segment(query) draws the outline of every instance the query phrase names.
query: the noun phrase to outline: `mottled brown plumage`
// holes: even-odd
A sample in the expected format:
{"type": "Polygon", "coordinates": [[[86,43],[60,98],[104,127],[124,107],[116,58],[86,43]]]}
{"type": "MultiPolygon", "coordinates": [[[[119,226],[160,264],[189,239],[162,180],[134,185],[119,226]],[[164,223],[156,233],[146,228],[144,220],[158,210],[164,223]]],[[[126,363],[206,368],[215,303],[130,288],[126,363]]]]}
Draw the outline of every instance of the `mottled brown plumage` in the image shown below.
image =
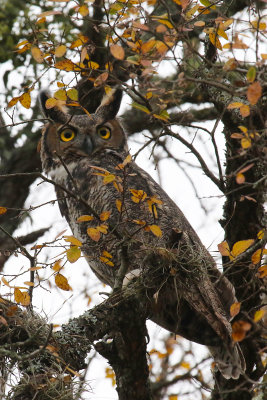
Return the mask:
{"type": "Polygon", "coordinates": [[[44,113],[52,121],[44,127],[41,143],[41,157],[44,171],[49,174],[56,182],[75,194],[77,198],[67,195],[64,191],[56,189],[61,212],[68,222],[74,234],[83,244],[83,252],[91,268],[101,281],[113,287],[120,271],[125,267],[124,283],[138,275],[140,280],[148,289],[153,280],[161,279],[152,307],[151,319],[165,328],[196,342],[207,345],[218,364],[219,369],[226,378],[238,378],[245,366],[239,347],[232,342],[229,310],[232,303],[236,301],[233,288],[228,280],[220,274],[212,258],[181,211],[156,182],[129,158],[125,134],[119,122],[115,119],[121,100],[121,91],[117,90],[104,100],[94,115],[72,116],[57,108],[45,109],[45,102],[49,96],[46,92],[41,93],[40,99],[44,113]],[[88,221],[76,222],[83,215],[89,215],[93,218],[88,221]]]}

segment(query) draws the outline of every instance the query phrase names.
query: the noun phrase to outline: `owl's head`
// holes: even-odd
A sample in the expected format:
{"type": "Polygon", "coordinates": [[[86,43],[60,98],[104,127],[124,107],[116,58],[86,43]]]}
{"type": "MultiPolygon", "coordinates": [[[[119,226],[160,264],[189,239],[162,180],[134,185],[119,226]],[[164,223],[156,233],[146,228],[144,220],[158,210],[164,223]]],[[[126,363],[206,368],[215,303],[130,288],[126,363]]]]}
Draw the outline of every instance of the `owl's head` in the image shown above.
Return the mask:
{"type": "Polygon", "coordinates": [[[122,93],[120,89],[110,91],[112,92],[104,98],[94,114],[72,115],[65,110],[58,107],[46,108],[46,100],[51,97],[48,91],[41,91],[39,98],[42,111],[45,117],[49,119],[49,123],[44,128],[41,143],[41,157],[43,164],[43,169],[47,172],[59,165],[61,159],[67,164],[82,157],[93,157],[98,152],[107,149],[112,149],[119,152],[127,151],[127,146],[125,134],[120,124],[116,118],[121,103],[122,93]]]}

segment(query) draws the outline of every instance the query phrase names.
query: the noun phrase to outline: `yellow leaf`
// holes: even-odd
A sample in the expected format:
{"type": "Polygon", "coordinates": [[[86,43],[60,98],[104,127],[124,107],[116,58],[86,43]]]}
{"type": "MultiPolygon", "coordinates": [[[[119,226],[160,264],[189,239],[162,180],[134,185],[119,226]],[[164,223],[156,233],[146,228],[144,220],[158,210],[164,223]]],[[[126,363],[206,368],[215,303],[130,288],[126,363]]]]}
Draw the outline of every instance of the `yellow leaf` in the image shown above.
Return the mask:
{"type": "Polygon", "coordinates": [[[57,104],[57,100],[53,98],[50,98],[46,100],[45,107],[46,109],[50,109],[56,106],[57,104]]]}
{"type": "Polygon", "coordinates": [[[111,213],[110,211],[105,211],[101,213],[100,215],[100,219],[101,221],[105,221],[110,218],[111,213]]]}
{"type": "Polygon", "coordinates": [[[23,296],[21,291],[16,286],[14,289],[14,298],[16,303],[19,304],[20,304],[23,299],[23,296]]]}
{"type": "Polygon", "coordinates": [[[23,94],[22,94],[19,99],[20,102],[22,106],[26,108],[27,109],[29,109],[31,105],[31,97],[29,93],[27,92],[23,94]]]}
{"type": "Polygon", "coordinates": [[[241,184],[245,182],[245,178],[244,174],[240,173],[239,172],[236,176],[236,182],[239,184],[241,184]]]}
{"type": "Polygon", "coordinates": [[[238,126],[238,127],[242,132],[246,134],[248,131],[247,127],[243,126],[238,126]]]}
{"type": "Polygon", "coordinates": [[[32,55],[35,61],[39,63],[42,63],[44,59],[44,55],[42,51],[37,47],[32,47],[31,49],[32,55]]]}
{"type": "Polygon", "coordinates": [[[83,4],[85,5],[81,5],[83,6],[79,7],[78,12],[83,16],[87,16],[89,14],[89,10],[87,5],[83,4]]]}
{"type": "Polygon", "coordinates": [[[90,226],[87,230],[87,233],[88,235],[93,241],[98,242],[101,236],[100,232],[99,230],[95,228],[90,228],[90,226]]]}
{"type": "Polygon", "coordinates": [[[257,234],[257,238],[259,239],[263,239],[264,238],[264,234],[265,234],[264,230],[260,230],[257,234]]]}
{"type": "Polygon", "coordinates": [[[234,103],[230,103],[227,107],[227,109],[230,109],[239,108],[244,105],[243,103],[239,102],[232,102],[234,103]]]}
{"type": "Polygon", "coordinates": [[[5,286],[11,287],[8,281],[3,277],[1,279],[5,286]]]}
{"type": "Polygon", "coordinates": [[[64,236],[64,239],[65,241],[70,243],[75,246],[82,246],[82,242],[80,240],[73,236],[64,236]]]}
{"type": "Polygon", "coordinates": [[[257,20],[253,20],[255,21],[251,21],[251,26],[252,24],[253,28],[260,30],[266,30],[266,23],[264,22],[260,22],[257,20]]]}
{"type": "Polygon", "coordinates": [[[145,200],[147,196],[146,192],[142,191],[144,190],[129,189],[130,193],[131,192],[133,196],[131,198],[133,202],[138,203],[139,203],[145,200]]]}
{"type": "Polygon", "coordinates": [[[65,59],[67,60],[62,60],[55,63],[54,67],[61,70],[70,71],[74,71],[75,67],[75,65],[71,60],[65,59]]]}
{"type": "Polygon", "coordinates": [[[262,53],[261,56],[262,59],[265,60],[267,59],[267,53],[262,53]]]}
{"type": "Polygon", "coordinates": [[[67,49],[65,45],[62,45],[58,46],[55,50],[55,55],[56,57],[60,57],[64,56],[65,52],[66,54],[67,49]]]}
{"type": "Polygon", "coordinates": [[[239,241],[234,244],[231,252],[231,256],[235,258],[236,257],[244,252],[254,243],[254,239],[249,239],[245,240],[239,241]]]}
{"type": "Polygon", "coordinates": [[[235,302],[237,303],[233,303],[230,308],[230,314],[232,318],[236,316],[240,311],[241,303],[239,302],[235,302]]]}
{"type": "Polygon", "coordinates": [[[125,56],[125,52],[123,48],[120,45],[116,44],[115,45],[111,45],[110,47],[110,51],[114,58],[121,60],[123,60],[125,56]]]}
{"type": "Polygon", "coordinates": [[[139,225],[146,225],[146,221],[138,219],[135,219],[131,221],[139,225]]]}
{"type": "Polygon", "coordinates": [[[256,311],[254,315],[254,322],[257,322],[261,320],[264,316],[266,311],[263,309],[259,309],[261,310],[256,311]]]}
{"type": "Polygon", "coordinates": [[[122,163],[119,164],[114,168],[119,169],[121,170],[132,161],[132,158],[130,154],[128,154],[125,159],[124,159],[122,163]]]}
{"type": "Polygon", "coordinates": [[[7,106],[9,108],[13,107],[19,100],[20,98],[20,96],[16,97],[15,97],[10,100],[7,106]]]}
{"type": "Polygon", "coordinates": [[[228,40],[228,37],[226,33],[223,29],[218,28],[217,30],[217,34],[227,40],[228,40]]]}
{"type": "Polygon", "coordinates": [[[262,88],[259,82],[257,81],[253,83],[248,87],[247,94],[248,101],[253,105],[257,104],[257,103],[260,98],[262,94],[262,88]]]}
{"type": "Polygon", "coordinates": [[[146,42],[141,45],[141,51],[144,55],[145,54],[149,52],[155,47],[156,43],[157,42],[153,39],[150,39],[150,40],[146,42]]]}
{"type": "Polygon", "coordinates": [[[267,249],[258,249],[258,250],[254,252],[251,258],[253,264],[258,264],[261,260],[263,256],[267,254],[267,249]]]}
{"type": "Polygon", "coordinates": [[[246,117],[250,115],[250,109],[249,105],[245,105],[245,104],[241,106],[239,110],[242,116],[242,117],[246,117]]]}
{"type": "MultiPolygon", "coordinates": [[[[191,17],[195,14],[199,7],[198,3],[197,5],[193,6],[190,10],[186,12],[186,17],[187,19],[191,19],[191,17]]],[[[196,25],[199,26],[203,26],[201,25],[196,25]]],[[[200,22],[199,20],[198,22],[200,22]]],[[[205,23],[204,24],[205,26],[205,23]]]]}
{"type": "Polygon", "coordinates": [[[122,204],[121,200],[116,199],[116,206],[119,212],[121,212],[122,208],[122,204]]]}
{"type": "Polygon", "coordinates": [[[160,227],[157,225],[149,225],[150,230],[155,236],[160,237],[162,236],[162,232],[160,227]]]}
{"type": "Polygon", "coordinates": [[[71,289],[71,288],[66,277],[61,274],[57,274],[55,277],[55,282],[56,286],[65,291],[70,291],[71,289]]]}
{"type": "Polygon", "coordinates": [[[116,178],[117,177],[113,174],[110,174],[106,175],[103,179],[103,183],[106,184],[107,184],[114,181],[116,178]]]}
{"type": "Polygon", "coordinates": [[[181,362],[180,366],[186,369],[190,369],[191,368],[190,363],[184,361],[182,362],[181,362]]]}
{"type": "Polygon", "coordinates": [[[160,41],[156,41],[156,48],[158,52],[162,55],[164,55],[169,49],[172,45],[172,43],[165,42],[167,43],[160,41]]]}
{"type": "Polygon", "coordinates": [[[229,258],[230,254],[230,249],[228,244],[227,241],[224,241],[217,245],[219,251],[222,256],[228,256],[229,258]]]}
{"type": "Polygon", "coordinates": [[[77,220],[77,222],[84,222],[91,221],[95,218],[93,216],[87,215],[84,215],[80,216],[77,220]]]}
{"type": "Polygon", "coordinates": [[[105,250],[102,252],[102,256],[109,258],[112,258],[112,255],[108,252],[105,250]]]}
{"type": "Polygon", "coordinates": [[[105,263],[107,265],[113,267],[114,265],[115,264],[106,257],[102,256],[101,256],[99,257],[101,261],[105,263]]]}
{"type": "Polygon", "coordinates": [[[0,207],[0,215],[5,214],[7,212],[7,208],[5,207],[0,207]]]}
{"type": "Polygon", "coordinates": [[[242,138],[241,140],[241,144],[242,148],[246,149],[250,147],[251,147],[251,139],[249,138],[242,138]]]}
{"type": "Polygon", "coordinates": [[[70,263],[73,263],[77,261],[81,256],[81,249],[77,246],[71,246],[66,252],[67,258],[70,263]]]}
{"type": "Polygon", "coordinates": [[[222,46],[220,41],[216,33],[210,33],[209,36],[210,41],[214,46],[220,50],[222,50],[222,46]]]}
{"type": "Polygon", "coordinates": [[[52,269],[56,272],[59,272],[62,268],[61,263],[60,265],[60,261],[56,261],[55,264],[54,264],[52,269]]]}
{"type": "Polygon", "coordinates": [[[54,94],[54,98],[58,100],[61,100],[66,101],[67,99],[67,95],[65,89],[61,89],[57,90],[54,94]]]}
{"type": "Polygon", "coordinates": [[[147,107],[135,102],[132,102],[131,106],[144,112],[148,114],[150,114],[150,112],[148,108],[147,107]]]}
{"type": "Polygon", "coordinates": [[[34,283],[30,281],[25,281],[24,284],[28,286],[32,286],[30,287],[34,286],[34,283]]]}
{"type": "Polygon", "coordinates": [[[176,395],[170,395],[169,397],[168,395],[168,400],[178,400],[178,396],[176,395]]]}
{"type": "Polygon", "coordinates": [[[104,234],[107,234],[108,230],[108,226],[103,224],[102,224],[100,225],[96,228],[99,232],[100,232],[104,234]]]}
{"type": "Polygon", "coordinates": [[[30,304],[30,297],[29,293],[25,291],[26,292],[21,292],[22,294],[22,298],[20,304],[23,306],[29,306],[30,304]]]}
{"type": "Polygon", "coordinates": [[[93,69],[94,70],[99,68],[99,64],[95,62],[91,61],[89,62],[88,63],[88,68],[93,69]]]}

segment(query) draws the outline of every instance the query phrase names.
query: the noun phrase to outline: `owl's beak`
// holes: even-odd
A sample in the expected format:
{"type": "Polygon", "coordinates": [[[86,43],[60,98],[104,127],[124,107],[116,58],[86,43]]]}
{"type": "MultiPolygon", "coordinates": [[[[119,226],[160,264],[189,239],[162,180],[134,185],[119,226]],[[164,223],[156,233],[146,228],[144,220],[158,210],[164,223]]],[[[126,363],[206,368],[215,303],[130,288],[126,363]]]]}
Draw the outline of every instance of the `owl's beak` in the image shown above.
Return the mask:
{"type": "Polygon", "coordinates": [[[84,140],[83,147],[84,152],[89,155],[91,155],[93,151],[93,147],[92,142],[90,136],[86,136],[84,140]]]}

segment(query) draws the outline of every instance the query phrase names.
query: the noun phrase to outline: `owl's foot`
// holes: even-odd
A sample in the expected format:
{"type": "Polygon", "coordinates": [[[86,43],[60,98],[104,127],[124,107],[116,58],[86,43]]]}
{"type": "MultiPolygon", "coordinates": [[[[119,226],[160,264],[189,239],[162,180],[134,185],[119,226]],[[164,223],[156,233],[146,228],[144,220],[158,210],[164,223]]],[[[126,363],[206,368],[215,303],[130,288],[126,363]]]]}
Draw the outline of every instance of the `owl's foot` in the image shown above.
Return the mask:
{"type": "Polygon", "coordinates": [[[139,269],[135,269],[131,271],[126,274],[123,280],[123,284],[122,286],[124,287],[128,285],[134,278],[138,278],[140,276],[141,270],[139,269]]]}

